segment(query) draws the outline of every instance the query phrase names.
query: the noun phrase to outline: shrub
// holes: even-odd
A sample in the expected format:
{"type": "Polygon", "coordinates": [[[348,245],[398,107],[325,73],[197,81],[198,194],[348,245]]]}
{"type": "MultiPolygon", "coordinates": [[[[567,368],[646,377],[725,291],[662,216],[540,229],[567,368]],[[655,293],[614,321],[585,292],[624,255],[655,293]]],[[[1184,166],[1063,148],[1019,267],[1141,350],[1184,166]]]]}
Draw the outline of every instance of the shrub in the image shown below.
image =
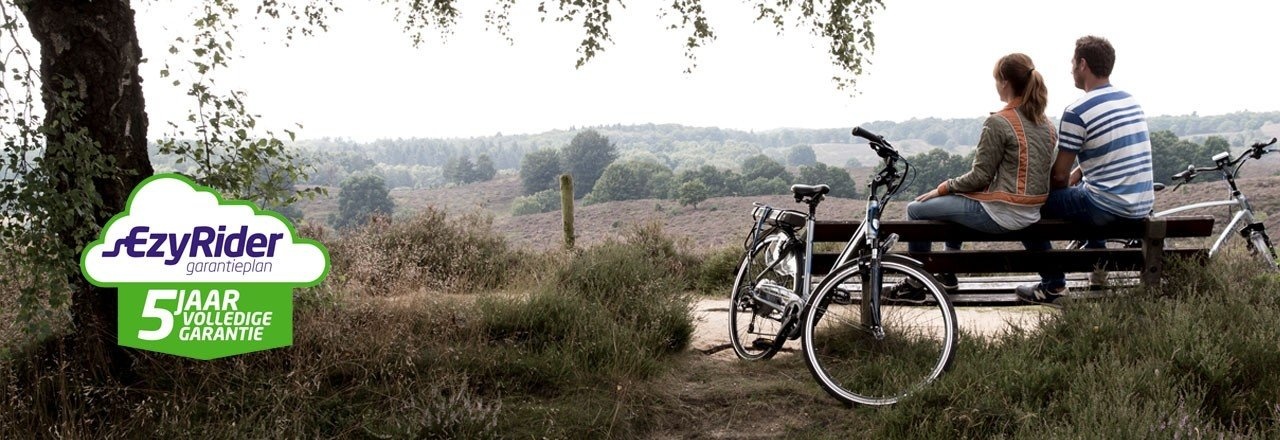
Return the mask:
{"type": "Polygon", "coordinates": [[[49,273],[42,273],[35,269],[28,256],[20,250],[7,247],[7,243],[0,243],[0,359],[5,358],[7,352],[38,341],[68,328],[70,323],[66,296],[53,293],[65,289],[65,281],[49,273]]]}
{"type": "Polygon", "coordinates": [[[520,253],[512,250],[501,234],[492,230],[492,218],[475,213],[449,218],[444,212],[429,208],[415,216],[393,222],[383,219],[352,231],[338,239],[326,243],[330,251],[332,266],[331,280],[342,284],[345,291],[371,293],[423,289],[459,292],[498,287],[504,282],[507,273],[519,265],[520,253]]]}
{"type": "Polygon", "coordinates": [[[480,302],[482,325],[491,343],[501,347],[521,349],[520,361],[501,367],[507,380],[514,380],[529,388],[554,393],[571,383],[591,384],[603,379],[644,378],[660,370],[660,356],[681,350],[689,343],[694,327],[690,314],[693,300],[684,292],[689,258],[678,254],[675,244],[653,226],[633,229],[624,240],[610,240],[580,252],[552,276],[548,284],[527,298],[486,298],[480,302]]]}
{"type": "Polygon", "coordinates": [[[556,189],[548,189],[531,195],[517,198],[513,201],[511,210],[513,216],[518,216],[555,211],[561,209],[561,198],[560,191],[556,189]]]}
{"type": "Polygon", "coordinates": [[[744,251],[739,247],[727,247],[715,251],[703,256],[696,273],[695,286],[698,292],[707,295],[722,295],[727,297],[732,287],[733,280],[736,275],[736,271],[744,256],[744,251]]]}

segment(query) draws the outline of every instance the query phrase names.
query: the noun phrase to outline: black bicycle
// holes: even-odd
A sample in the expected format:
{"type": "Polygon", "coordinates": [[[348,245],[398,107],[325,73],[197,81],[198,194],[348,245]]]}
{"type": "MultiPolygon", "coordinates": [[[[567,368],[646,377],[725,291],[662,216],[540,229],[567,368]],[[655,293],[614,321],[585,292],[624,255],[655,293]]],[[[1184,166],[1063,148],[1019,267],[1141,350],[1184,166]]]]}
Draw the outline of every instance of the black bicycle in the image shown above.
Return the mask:
{"type": "Polygon", "coordinates": [[[878,231],[882,210],[905,182],[910,166],[884,138],[857,127],[851,133],[867,140],[884,163],[871,182],[864,220],[838,257],[829,273],[813,288],[813,234],[817,207],[829,191],[828,185],[794,185],[791,189],[796,201],[807,205],[807,213],[758,205],[753,209],[753,225],[744,243],[746,254],[738,269],[731,296],[730,337],[735,353],[744,360],[770,359],[788,340],[801,339],[806,363],[815,379],[828,393],[842,402],[875,405],[892,404],[940,376],[952,363],[957,342],[957,324],[954,309],[941,284],[918,261],[888,251],[898,239],[895,233],[883,238],[878,231]],[[886,286],[914,285],[917,297],[888,297],[886,286]]]}

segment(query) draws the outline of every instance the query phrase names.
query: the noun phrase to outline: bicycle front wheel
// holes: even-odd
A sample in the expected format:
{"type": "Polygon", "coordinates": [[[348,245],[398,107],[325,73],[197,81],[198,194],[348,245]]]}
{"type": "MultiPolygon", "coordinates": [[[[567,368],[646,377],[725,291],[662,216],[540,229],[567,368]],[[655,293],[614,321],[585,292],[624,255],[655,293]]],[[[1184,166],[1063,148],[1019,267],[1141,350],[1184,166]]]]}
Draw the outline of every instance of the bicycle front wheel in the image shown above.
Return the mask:
{"type": "Polygon", "coordinates": [[[787,316],[787,306],[799,298],[795,293],[800,284],[802,245],[782,233],[775,233],[767,237],[748,254],[739,266],[731,295],[729,326],[731,343],[737,356],[745,360],[769,359],[779,351],[786,338],[783,329],[787,316]]]}
{"type": "Polygon", "coordinates": [[[1249,250],[1259,258],[1273,271],[1280,270],[1277,265],[1277,258],[1273,247],[1267,235],[1263,231],[1255,230],[1250,234],[1248,242],[1249,250]]]}
{"type": "Polygon", "coordinates": [[[910,302],[884,299],[879,304],[880,325],[875,327],[871,288],[858,260],[835,269],[820,285],[803,322],[803,345],[807,365],[818,383],[831,395],[842,402],[875,405],[892,404],[936,379],[951,366],[957,343],[957,322],[952,304],[937,281],[910,260],[890,254],[882,262],[882,284],[884,289],[910,279],[924,291],[922,297],[910,302]]]}

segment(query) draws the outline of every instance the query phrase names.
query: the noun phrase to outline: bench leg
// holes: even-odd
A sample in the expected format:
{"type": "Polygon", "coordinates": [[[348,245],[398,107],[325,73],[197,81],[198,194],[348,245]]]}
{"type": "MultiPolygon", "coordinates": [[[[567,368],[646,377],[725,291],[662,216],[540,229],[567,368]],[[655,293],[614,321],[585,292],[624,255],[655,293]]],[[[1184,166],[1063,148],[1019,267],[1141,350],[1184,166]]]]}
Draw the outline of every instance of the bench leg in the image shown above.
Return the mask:
{"type": "Polygon", "coordinates": [[[1164,240],[1167,230],[1166,222],[1161,219],[1147,219],[1144,237],[1142,241],[1143,261],[1143,271],[1141,275],[1141,281],[1148,286],[1158,286],[1163,273],[1164,257],[1164,240]]]}
{"type": "Polygon", "coordinates": [[[1143,241],[1143,263],[1144,267],[1141,276],[1141,282],[1149,286],[1158,286],[1163,273],[1164,257],[1163,253],[1164,249],[1164,239],[1149,239],[1143,241]]]}

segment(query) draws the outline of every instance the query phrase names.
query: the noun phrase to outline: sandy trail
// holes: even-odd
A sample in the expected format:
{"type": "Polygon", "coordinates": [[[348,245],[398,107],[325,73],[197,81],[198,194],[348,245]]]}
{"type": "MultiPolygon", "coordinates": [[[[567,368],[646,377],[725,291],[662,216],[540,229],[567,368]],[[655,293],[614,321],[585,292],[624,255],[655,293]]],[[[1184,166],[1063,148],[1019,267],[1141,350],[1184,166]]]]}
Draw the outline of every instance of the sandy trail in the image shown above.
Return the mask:
{"type": "MultiPolygon", "coordinates": [[[[1025,327],[1035,326],[1041,319],[1056,313],[1055,309],[1042,306],[1018,306],[982,307],[964,306],[956,308],[957,319],[962,332],[985,337],[998,334],[1014,325],[1025,327]]],[[[694,312],[697,328],[693,336],[691,348],[709,353],[714,359],[736,359],[730,344],[728,324],[729,299],[701,299],[695,307],[694,312]]],[[[789,341],[779,356],[800,351],[799,341],[789,341]]]]}

